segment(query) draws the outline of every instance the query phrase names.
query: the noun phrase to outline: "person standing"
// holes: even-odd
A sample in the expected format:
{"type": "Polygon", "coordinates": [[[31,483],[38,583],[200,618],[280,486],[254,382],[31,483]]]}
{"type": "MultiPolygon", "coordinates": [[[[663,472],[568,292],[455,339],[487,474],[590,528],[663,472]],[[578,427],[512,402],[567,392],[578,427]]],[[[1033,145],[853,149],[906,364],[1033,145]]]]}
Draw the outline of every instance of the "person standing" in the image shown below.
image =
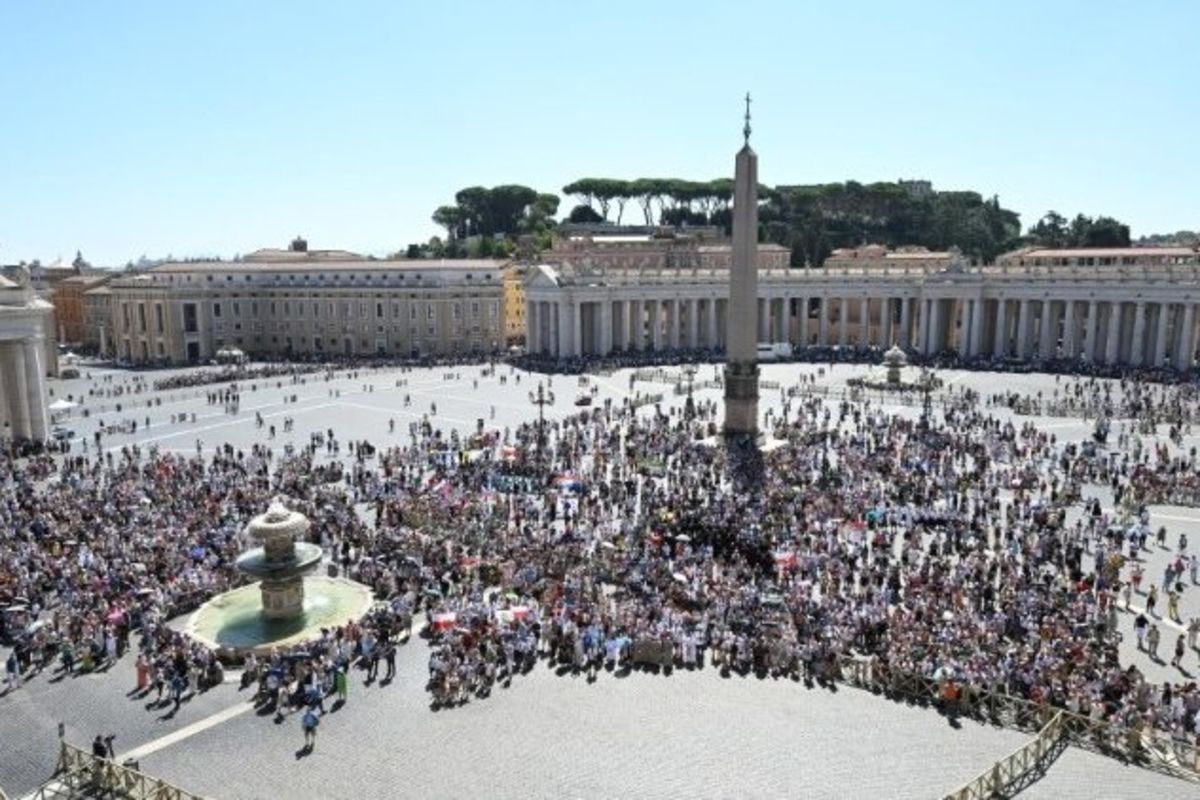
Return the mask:
{"type": "Polygon", "coordinates": [[[1146,611],[1149,616],[1155,616],[1155,608],[1158,598],[1158,590],[1155,584],[1151,583],[1149,587],[1146,604],[1146,611]]]}
{"type": "Polygon", "coordinates": [[[1157,624],[1152,624],[1147,634],[1148,653],[1153,661],[1158,661],[1159,657],[1157,651],[1160,641],[1161,634],[1157,624]]]}
{"type": "Polygon", "coordinates": [[[1185,652],[1185,639],[1183,634],[1180,634],[1177,638],[1174,650],[1174,657],[1171,663],[1171,665],[1178,668],[1182,668],[1182,659],[1185,652]]]}
{"type": "Polygon", "coordinates": [[[302,724],[304,735],[304,750],[309,751],[314,749],[315,745],[317,730],[320,721],[318,716],[312,708],[308,708],[302,718],[302,724]]]}
{"type": "Polygon", "coordinates": [[[386,664],[386,669],[385,680],[390,680],[394,678],[396,673],[396,645],[389,641],[384,644],[384,656],[386,664]]]}
{"type": "Polygon", "coordinates": [[[1134,627],[1137,640],[1137,645],[1139,650],[1145,650],[1145,644],[1146,636],[1149,625],[1149,620],[1145,614],[1141,612],[1135,620],[1134,627]]]}
{"type": "Polygon", "coordinates": [[[12,692],[19,686],[20,680],[20,666],[14,649],[9,655],[6,661],[6,675],[7,691],[12,692]]]}
{"type": "Polygon", "coordinates": [[[345,668],[339,667],[335,669],[334,680],[334,686],[337,698],[337,702],[343,704],[347,701],[348,689],[348,676],[345,668]]]}

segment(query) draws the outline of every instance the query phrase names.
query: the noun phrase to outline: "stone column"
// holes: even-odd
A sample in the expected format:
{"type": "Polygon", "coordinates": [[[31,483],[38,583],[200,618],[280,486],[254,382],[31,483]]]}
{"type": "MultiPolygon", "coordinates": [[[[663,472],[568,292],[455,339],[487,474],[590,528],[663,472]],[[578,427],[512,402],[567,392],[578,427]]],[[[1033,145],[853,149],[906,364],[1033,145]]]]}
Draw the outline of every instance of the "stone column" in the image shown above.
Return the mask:
{"type": "Polygon", "coordinates": [[[859,315],[860,317],[859,326],[860,324],[858,341],[860,347],[866,347],[870,344],[869,333],[869,298],[863,297],[860,302],[860,310],[859,315]]]}
{"type": "Polygon", "coordinates": [[[997,311],[993,352],[993,357],[1006,357],[1008,353],[1008,335],[1007,302],[1004,298],[997,300],[997,311]]]}
{"type": "Polygon", "coordinates": [[[1105,364],[1116,364],[1119,360],[1119,353],[1122,307],[1119,302],[1108,302],[1109,314],[1105,350],[1105,364]]]}
{"type": "Polygon", "coordinates": [[[1130,364],[1136,366],[1142,365],[1144,361],[1144,339],[1146,318],[1145,317],[1145,303],[1140,301],[1136,303],[1133,333],[1131,343],[1130,364]]]}
{"type": "Polygon", "coordinates": [[[1038,347],[1039,357],[1044,360],[1049,358],[1053,355],[1054,345],[1053,315],[1052,301],[1044,299],[1039,302],[1039,343],[1038,347]]]}
{"type": "Polygon", "coordinates": [[[43,442],[48,438],[50,431],[46,402],[45,371],[43,366],[42,355],[45,344],[42,336],[25,339],[23,343],[26,392],[30,425],[30,437],[43,442]]]}
{"type": "Polygon", "coordinates": [[[839,327],[838,342],[840,346],[846,346],[848,343],[848,314],[849,306],[848,299],[844,296],[839,299],[839,327]]]}
{"type": "Polygon", "coordinates": [[[16,341],[0,342],[0,374],[4,378],[0,381],[0,385],[8,402],[10,429],[11,439],[27,439],[32,436],[24,351],[21,343],[16,341]]]}
{"type": "Polygon", "coordinates": [[[613,309],[611,299],[605,298],[599,303],[600,311],[600,340],[598,344],[599,355],[604,356],[609,354],[613,348],[613,309]]]}
{"type": "Polygon", "coordinates": [[[1069,359],[1074,359],[1076,355],[1076,344],[1077,324],[1075,314],[1075,300],[1067,299],[1064,304],[1063,343],[1064,356],[1069,359]]]}
{"type": "Polygon", "coordinates": [[[579,356],[583,355],[582,317],[583,301],[576,301],[572,307],[572,355],[579,356]]]}
{"type": "Polygon", "coordinates": [[[1019,358],[1023,359],[1027,359],[1029,354],[1027,349],[1029,345],[1029,330],[1031,326],[1031,314],[1030,301],[1027,299],[1022,299],[1019,303],[1018,310],[1017,333],[1017,340],[1016,351],[1019,358]]]}
{"type": "Polygon", "coordinates": [[[663,302],[656,298],[642,301],[645,308],[647,339],[647,350],[656,351],[663,349],[664,344],[663,321],[663,302]]]}
{"type": "Polygon", "coordinates": [[[818,323],[818,344],[826,347],[829,343],[829,308],[830,302],[828,296],[821,296],[820,301],[818,323]]]}
{"type": "Polygon", "coordinates": [[[914,302],[918,314],[916,322],[917,333],[914,347],[919,352],[924,354],[928,352],[928,324],[929,312],[928,299],[922,297],[914,302]]]}
{"type": "Polygon", "coordinates": [[[1088,362],[1098,360],[1096,354],[1096,342],[1098,317],[1098,304],[1094,299],[1088,302],[1087,318],[1085,332],[1084,352],[1083,355],[1088,362]]]}
{"type": "Polygon", "coordinates": [[[940,335],[942,303],[940,299],[933,298],[928,301],[929,321],[925,327],[926,337],[924,352],[928,355],[933,355],[940,351],[941,347],[940,335]]]}
{"type": "Polygon", "coordinates": [[[1191,302],[1184,303],[1182,318],[1183,318],[1179,339],[1179,345],[1175,355],[1175,367],[1181,371],[1191,368],[1194,360],[1194,338],[1195,316],[1195,304],[1191,302]]]}
{"type": "Polygon", "coordinates": [[[891,347],[892,343],[892,312],[890,298],[885,295],[881,298],[880,315],[880,325],[878,335],[878,342],[879,346],[886,349],[891,347]]]}
{"type": "Polygon", "coordinates": [[[1157,314],[1157,326],[1153,350],[1153,358],[1152,367],[1164,366],[1166,362],[1168,326],[1170,305],[1159,302],[1156,306],[1157,314]]]}
{"type": "Polygon", "coordinates": [[[905,297],[901,301],[900,346],[904,349],[911,347],[911,298],[905,297]]]}
{"type": "Polygon", "coordinates": [[[537,353],[536,343],[537,339],[537,302],[532,300],[527,300],[526,304],[525,327],[526,350],[530,353],[537,353]]]}
{"type": "Polygon", "coordinates": [[[971,300],[972,313],[971,318],[971,331],[969,349],[969,355],[973,357],[980,355],[982,351],[985,313],[985,302],[981,297],[971,300]]]}
{"type": "Polygon", "coordinates": [[[555,343],[555,356],[562,359],[570,354],[568,339],[570,330],[566,301],[560,301],[555,304],[555,310],[553,319],[556,330],[555,343]]]}
{"type": "Polygon", "coordinates": [[[718,303],[716,298],[711,298],[706,301],[707,311],[707,317],[706,321],[707,331],[707,336],[706,347],[710,349],[714,349],[718,347],[718,303]]]}
{"type": "Polygon", "coordinates": [[[671,298],[668,303],[669,327],[668,331],[669,345],[670,349],[678,349],[680,345],[681,322],[680,318],[681,306],[681,302],[679,298],[671,298]]]}
{"type": "Polygon", "coordinates": [[[809,346],[808,331],[808,321],[809,300],[807,296],[802,296],[797,299],[797,333],[800,346],[805,347],[809,346]]]}

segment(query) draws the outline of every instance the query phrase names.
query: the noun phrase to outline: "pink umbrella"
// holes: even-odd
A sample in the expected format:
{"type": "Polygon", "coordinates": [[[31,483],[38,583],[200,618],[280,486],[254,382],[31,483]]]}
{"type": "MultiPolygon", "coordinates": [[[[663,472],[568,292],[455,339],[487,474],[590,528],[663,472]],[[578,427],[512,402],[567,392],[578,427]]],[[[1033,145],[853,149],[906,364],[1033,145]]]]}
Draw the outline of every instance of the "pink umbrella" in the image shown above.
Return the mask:
{"type": "Polygon", "coordinates": [[[452,629],[457,621],[457,615],[451,611],[433,615],[433,628],[437,631],[444,631],[452,629]]]}

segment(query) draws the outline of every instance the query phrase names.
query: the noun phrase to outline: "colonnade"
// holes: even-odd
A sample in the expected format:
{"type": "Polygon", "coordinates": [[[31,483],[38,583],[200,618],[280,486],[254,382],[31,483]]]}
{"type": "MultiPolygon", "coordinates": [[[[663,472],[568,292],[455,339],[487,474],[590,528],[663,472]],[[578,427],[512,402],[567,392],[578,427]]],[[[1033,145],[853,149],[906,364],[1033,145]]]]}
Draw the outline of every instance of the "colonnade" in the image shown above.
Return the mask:
{"type": "Polygon", "coordinates": [[[0,414],[5,426],[0,432],[0,437],[43,440],[48,437],[50,428],[46,403],[45,374],[43,355],[44,343],[42,337],[28,337],[20,339],[0,340],[0,414]]]}
{"type": "MultiPolygon", "coordinates": [[[[1192,366],[1196,343],[1196,301],[1186,299],[1062,298],[1016,293],[1009,297],[973,293],[924,291],[851,296],[827,291],[808,294],[781,292],[777,285],[758,299],[758,340],[802,346],[885,347],[895,344],[927,354],[951,351],[965,357],[1030,360],[1075,359],[1096,363],[1185,368],[1192,366]]],[[[617,298],[577,296],[546,300],[529,293],[527,307],[527,350],[561,358],[629,351],[721,348],[725,344],[728,302],[724,296],[652,297],[649,290],[641,296],[617,298]]]]}

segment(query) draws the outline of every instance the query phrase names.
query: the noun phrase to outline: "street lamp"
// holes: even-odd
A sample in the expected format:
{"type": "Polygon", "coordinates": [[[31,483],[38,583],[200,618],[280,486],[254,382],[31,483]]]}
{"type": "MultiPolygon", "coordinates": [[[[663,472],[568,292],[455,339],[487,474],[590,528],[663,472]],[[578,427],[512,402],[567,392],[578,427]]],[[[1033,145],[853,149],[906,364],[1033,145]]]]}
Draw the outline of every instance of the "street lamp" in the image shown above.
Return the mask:
{"type": "Polygon", "coordinates": [[[529,395],[530,402],[539,407],[539,413],[537,435],[537,439],[539,462],[543,456],[545,443],[544,422],[544,407],[555,404],[555,398],[553,393],[545,388],[543,383],[539,381],[536,392],[530,390],[529,395]]]}
{"type": "Polygon", "coordinates": [[[681,369],[685,380],[687,384],[687,395],[685,405],[685,419],[691,421],[695,415],[695,409],[693,397],[693,383],[697,370],[697,366],[689,363],[684,365],[681,369]]]}

